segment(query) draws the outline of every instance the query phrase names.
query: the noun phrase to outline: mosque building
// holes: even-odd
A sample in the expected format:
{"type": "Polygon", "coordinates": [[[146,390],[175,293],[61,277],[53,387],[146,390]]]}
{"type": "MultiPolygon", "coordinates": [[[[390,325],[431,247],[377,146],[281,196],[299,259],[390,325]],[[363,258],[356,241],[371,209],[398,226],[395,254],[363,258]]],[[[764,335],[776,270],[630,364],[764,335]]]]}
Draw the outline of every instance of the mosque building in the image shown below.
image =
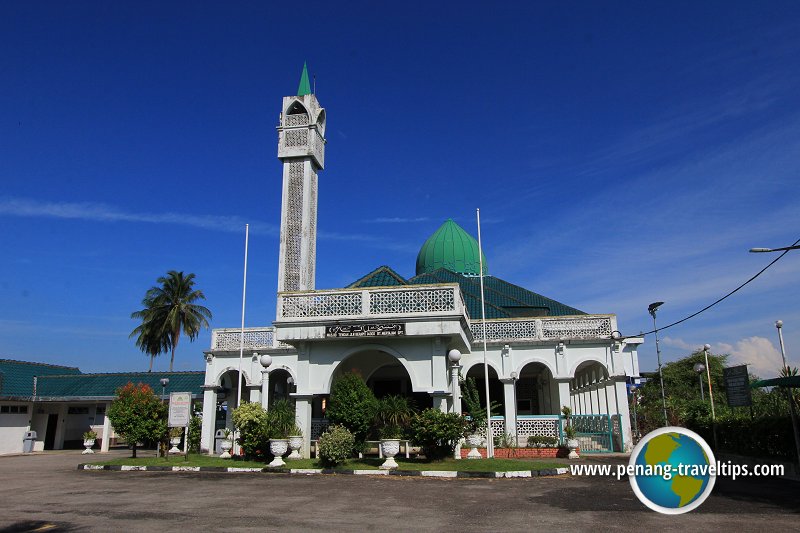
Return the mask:
{"type": "Polygon", "coordinates": [[[308,458],[311,444],[327,426],[325,411],[332,384],[343,373],[358,371],[378,397],[393,393],[412,397],[418,408],[431,407],[447,412],[461,412],[458,376],[474,377],[484,397],[484,331],[491,401],[500,404],[500,413],[492,417],[492,433],[517,435],[523,444],[531,435],[561,436],[563,422],[559,417],[563,405],[572,409],[582,451],[630,451],[632,441],[626,384],[639,375],[637,349],[643,338],[621,338],[614,314],[589,314],[492,275],[475,239],[450,218],[423,243],[416,260],[416,276],[406,279],[388,266],[380,266],[343,289],[315,289],[318,175],[324,168],[326,112],[310,89],[305,66],[296,95],[284,97],[278,128],[278,156],[283,165],[279,266],[276,317],[268,327],[215,329],[206,359],[203,399],[202,449],[213,452],[215,429],[232,426],[228,404],[235,408],[238,398],[268,406],[278,398],[293,398],[305,443],[302,451],[308,458]],[[481,319],[481,264],[483,269],[485,324],[481,319]],[[245,355],[240,366],[240,347],[245,355]]]}

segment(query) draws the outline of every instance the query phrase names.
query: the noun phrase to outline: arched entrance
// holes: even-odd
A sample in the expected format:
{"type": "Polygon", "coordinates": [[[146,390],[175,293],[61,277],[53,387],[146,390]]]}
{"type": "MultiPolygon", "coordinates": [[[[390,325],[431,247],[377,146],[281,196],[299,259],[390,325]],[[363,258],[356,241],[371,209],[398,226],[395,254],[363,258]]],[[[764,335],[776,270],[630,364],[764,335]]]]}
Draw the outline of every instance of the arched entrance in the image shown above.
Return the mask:
{"type": "Polygon", "coordinates": [[[220,377],[217,383],[219,390],[216,396],[217,399],[214,430],[226,428],[233,429],[233,422],[231,418],[232,410],[236,408],[240,403],[249,399],[246,393],[246,387],[247,379],[243,372],[241,392],[239,392],[239,378],[238,371],[234,369],[227,369],[220,377]]]}
{"type": "MultiPolygon", "coordinates": [[[[488,370],[489,378],[489,393],[492,404],[499,405],[492,412],[492,416],[502,416],[505,412],[505,402],[504,397],[503,384],[498,378],[497,373],[493,367],[489,366],[488,370]]],[[[486,404],[486,399],[485,372],[483,364],[476,364],[469,368],[466,378],[474,378],[482,406],[486,404]]]]}
{"type": "Polygon", "coordinates": [[[534,362],[526,365],[521,369],[516,387],[517,415],[558,415],[560,411],[558,388],[548,367],[544,363],[534,362]]]}

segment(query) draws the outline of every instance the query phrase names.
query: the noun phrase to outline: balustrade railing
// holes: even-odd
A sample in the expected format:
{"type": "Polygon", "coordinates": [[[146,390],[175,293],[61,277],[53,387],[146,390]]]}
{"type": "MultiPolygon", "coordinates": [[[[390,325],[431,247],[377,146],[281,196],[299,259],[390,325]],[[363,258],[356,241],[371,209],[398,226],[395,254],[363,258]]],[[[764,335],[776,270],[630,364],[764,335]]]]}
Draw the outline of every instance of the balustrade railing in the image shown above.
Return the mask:
{"type": "Polygon", "coordinates": [[[325,318],[391,317],[398,315],[460,315],[467,319],[465,308],[458,286],[454,285],[420,286],[393,288],[317,291],[297,293],[283,293],[279,295],[278,307],[281,319],[306,320],[325,318]]]}
{"type": "MultiPolygon", "coordinates": [[[[549,340],[572,339],[609,339],[615,328],[615,318],[611,315],[582,315],[571,317],[545,317],[537,319],[498,319],[486,321],[486,336],[487,342],[499,342],[513,340],[549,340]]],[[[481,320],[473,320],[470,325],[474,343],[482,342],[483,336],[483,328],[481,320]]]]}

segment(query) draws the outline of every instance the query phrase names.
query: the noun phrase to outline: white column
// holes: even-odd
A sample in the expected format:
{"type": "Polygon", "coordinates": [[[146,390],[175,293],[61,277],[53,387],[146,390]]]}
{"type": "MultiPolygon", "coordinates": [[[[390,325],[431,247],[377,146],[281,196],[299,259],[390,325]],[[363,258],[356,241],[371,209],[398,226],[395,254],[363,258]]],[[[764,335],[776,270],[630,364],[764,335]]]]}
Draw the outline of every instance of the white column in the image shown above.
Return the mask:
{"type": "Polygon", "coordinates": [[[573,412],[576,412],[577,402],[573,403],[571,402],[570,385],[570,379],[559,379],[556,380],[558,388],[558,399],[559,405],[556,410],[559,414],[562,406],[572,406],[573,412]]]}
{"type": "Polygon", "coordinates": [[[460,387],[458,379],[460,370],[462,366],[455,364],[451,366],[451,380],[452,400],[453,412],[457,414],[461,414],[462,410],[460,387]]]}
{"type": "Polygon", "coordinates": [[[265,369],[261,371],[262,376],[261,389],[261,405],[265,411],[268,409],[268,405],[269,395],[268,397],[269,389],[269,371],[265,369]]]}
{"type": "Polygon", "coordinates": [[[206,386],[204,392],[202,417],[201,440],[201,452],[206,452],[210,455],[214,455],[214,448],[215,444],[214,439],[216,410],[217,398],[216,388],[213,386],[206,386]]]}
{"type": "Polygon", "coordinates": [[[623,444],[625,451],[631,451],[633,444],[632,437],[631,422],[628,405],[628,401],[626,381],[624,376],[614,378],[614,385],[616,404],[620,418],[620,426],[623,438],[623,444]]]}
{"type": "Polygon", "coordinates": [[[68,409],[68,405],[65,403],[60,403],[58,410],[58,418],[59,416],[54,442],[54,449],[59,450],[63,449],[64,443],[64,438],[66,427],[68,409]]]}
{"type": "Polygon", "coordinates": [[[515,422],[516,406],[514,400],[514,382],[511,380],[502,379],[503,384],[504,400],[505,408],[504,412],[505,424],[505,432],[514,436],[516,436],[517,429],[515,426],[515,422]]]}
{"type": "Polygon", "coordinates": [[[111,406],[111,402],[106,402],[103,423],[103,435],[101,441],[101,452],[109,452],[110,442],[111,426],[110,421],[108,417],[108,413],[111,406]]]}
{"type": "Polygon", "coordinates": [[[432,393],[433,399],[433,408],[439,410],[444,413],[448,413],[447,404],[449,394],[438,392],[435,393],[432,393]]]}
{"type": "Polygon", "coordinates": [[[296,421],[302,432],[303,436],[303,448],[301,452],[303,458],[310,458],[311,423],[312,421],[312,402],[313,396],[309,394],[300,394],[294,393],[291,395],[295,398],[296,412],[296,421]]]}

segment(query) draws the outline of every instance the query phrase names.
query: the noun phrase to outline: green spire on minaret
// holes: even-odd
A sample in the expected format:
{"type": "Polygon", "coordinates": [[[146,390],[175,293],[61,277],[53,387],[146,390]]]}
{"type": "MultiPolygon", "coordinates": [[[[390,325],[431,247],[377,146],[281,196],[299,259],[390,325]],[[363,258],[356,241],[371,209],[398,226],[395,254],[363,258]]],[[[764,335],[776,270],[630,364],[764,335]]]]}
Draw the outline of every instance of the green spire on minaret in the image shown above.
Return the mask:
{"type": "Polygon", "coordinates": [[[307,95],[311,93],[307,68],[305,61],[297,93],[297,96],[302,96],[307,95]]]}

